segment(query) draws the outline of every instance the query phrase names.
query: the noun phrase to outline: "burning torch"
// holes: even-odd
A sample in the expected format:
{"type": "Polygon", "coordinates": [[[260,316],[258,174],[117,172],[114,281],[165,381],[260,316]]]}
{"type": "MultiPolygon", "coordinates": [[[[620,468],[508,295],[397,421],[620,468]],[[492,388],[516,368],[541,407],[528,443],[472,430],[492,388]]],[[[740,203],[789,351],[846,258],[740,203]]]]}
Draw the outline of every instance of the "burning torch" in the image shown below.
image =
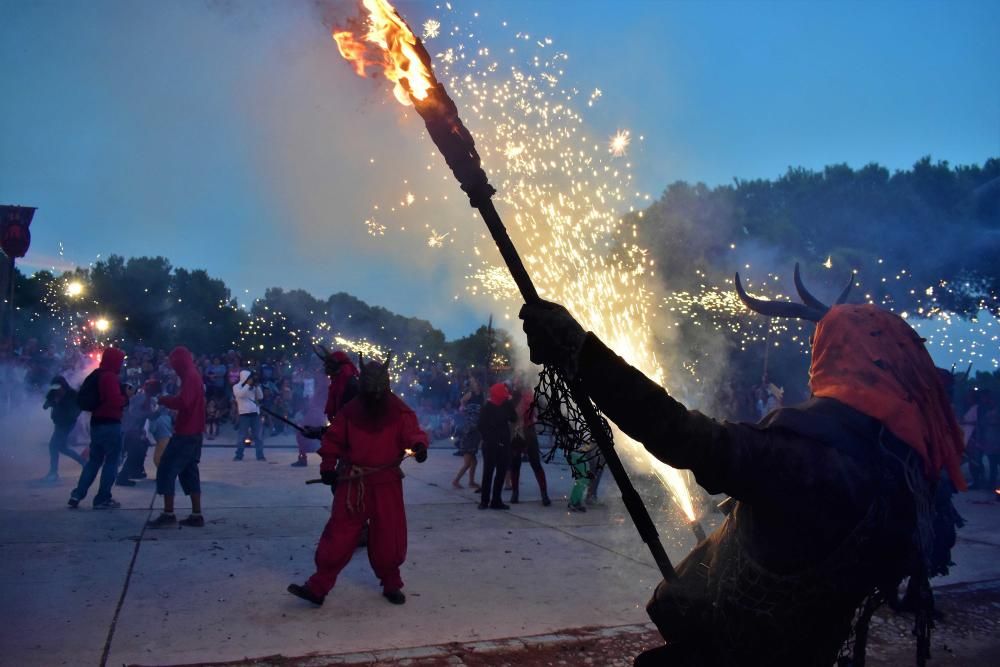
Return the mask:
{"type": "MultiPolygon", "coordinates": [[[[381,46],[387,78],[395,82],[394,94],[401,103],[413,106],[424,121],[427,131],[469,199],[471,206],[479,211],[523,299],[530,304],[541,301],[537,291],[492,201],[495,191],[482,167],[473,137],[459,117],[456,105],[433,74],[430,57],[423,45],[387,0],[362,0],[370,15],[371,26],[365,39],[381,46]]],[[[570,393],[622,493],[623,501],[641,537],[649,549],[664,579],[673,581],[676,575],[645,505],[632,484],[614,447],[613,438],[579,380],[567,379],[570,393]]],[[[335,32],[334,37],[343,56],[354,63],[360,75],[364,72],[363,44],[356,41],[350,32],[335,32]]]]}

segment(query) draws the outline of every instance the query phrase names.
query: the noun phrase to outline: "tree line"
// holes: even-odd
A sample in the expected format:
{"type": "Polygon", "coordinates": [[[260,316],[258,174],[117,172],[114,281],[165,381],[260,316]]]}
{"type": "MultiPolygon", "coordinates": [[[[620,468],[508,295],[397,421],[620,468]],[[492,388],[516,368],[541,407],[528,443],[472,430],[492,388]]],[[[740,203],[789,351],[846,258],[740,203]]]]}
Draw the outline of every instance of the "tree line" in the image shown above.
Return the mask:
{"type": "Polygon", "coordinates": [[[510,354],[508,333],[483,326],[466,336],[448,342],[443,332],[424,319],[403,316],[340,291],[322,300],[301,289],[270,288],[247,308],[241,308],[224,281],[209,275],[207,271],[173,267],[165,257],[125,257],[112,255],[86,268],[79,268],[59,275],[43,270],[29,276],[18,271],[16,279],[16,338],[22,342],[33,338],[43,345],[57,345],[75,339],[83,344],[105,342],[139,343],[164,350],[183,343],[197,354],[212,354],[234,349],[249,357],[309,353],[314,338],[329,343],[335,334],[354,340],[365,340],[387,350],[410,351],[432,359],[438,356],[460,365],[483,365],[490,347],[510,354]],[[95,330],[94,323],[104,317],[110,325],[104,333],[95,330]],[[74,283],[80,286],[77,294],[69,287],[74,283]]]}

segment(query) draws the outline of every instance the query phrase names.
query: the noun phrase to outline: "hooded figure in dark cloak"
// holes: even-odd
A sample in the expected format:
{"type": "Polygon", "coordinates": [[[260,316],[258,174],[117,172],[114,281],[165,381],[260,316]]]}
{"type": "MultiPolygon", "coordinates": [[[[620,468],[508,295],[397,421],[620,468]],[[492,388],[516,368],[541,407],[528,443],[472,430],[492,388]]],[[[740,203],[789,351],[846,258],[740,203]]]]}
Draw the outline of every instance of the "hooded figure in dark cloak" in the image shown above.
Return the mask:
{"type": "Polygon", "coordinates": [[[521,312],[533,362],[557,365],[580,380],[600,411],[660,460],[676,468],[688,469],[709,493],[728,493],[736,503],[722,525],[677,566],[677,580],[661,582],[646,609],[667,644],[638,656],[635,665],[693,666],[752,665],[789,666],[852,665],[862,663],[868,618],[906,576],[919,585],[922,603],[916,621],[918,665],[928,657],[932,602],[928,581],[933,535],[932,500],[942,470],[961,491],[966,485],[959,469],[963,446],[962,436],[923,340],[902,318],[871,305],[842,305],[850,286],[830,309],[804,290],[796,269],[796,285],[805,304],[758,300],[748,296],[736,278],[739,295],[752,310],[771,316],[795,316],[816,322],[810,373],[811,398],[803,404],[774,411],[757,424],[720,422],[688,409],[580,326],[563,306],[547,302],[525,305],[521,312]]]}

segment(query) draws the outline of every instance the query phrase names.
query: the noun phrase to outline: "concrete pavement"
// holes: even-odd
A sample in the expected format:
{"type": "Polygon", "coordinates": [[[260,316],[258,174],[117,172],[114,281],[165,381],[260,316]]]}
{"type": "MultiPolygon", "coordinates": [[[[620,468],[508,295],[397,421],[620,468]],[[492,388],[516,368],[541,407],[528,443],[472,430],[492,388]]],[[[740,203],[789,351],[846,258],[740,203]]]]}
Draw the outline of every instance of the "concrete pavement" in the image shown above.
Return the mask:
{"type": "MultiPolygon", "coordinates": [[[[89,496],[77,511],[64,506],[80,468],[69,460],[61,461],[61,483],[32,482],[45,472],[46,452],[38,433],[25,433],[0,445],[4,465],[0,473],[0,556],[6,565],[0,572],[0,663],[16,665],[188,664],[270,656],[339,655],[541,635],[571,628],[632,626],[647,623],[643,606],[660,577],[626,515],[609,476],[601,483],[609,498],[605,507],[575,515],[564,508],[571,481],[566,465],[546,464],[553,506],[543,508],[530,467],[522,466],[521,503],[508,511],[477,511],[475,494],[449,486],[460,461],[443,442],[422,466],[406,460],[404,485],[409,523],[409,552],[403,571],[408,602],[399,608],[384,601],[363,549],[357,552],[323,607],[317,609],[284,592],[288,582],[302,582],[312,571],[313,549],[329,513],[329,489],[302,483],[318,474],[315,455],[306,469],[288,467],[295,457],[293,449],[268,449],[268,462],[232,461],[232,449],[206,448],[202,464],[206,527],[146,530],[143,523],[156,514],[152,480],[113,492],[124,507],[113,511],[92,511],[89,496]]],[[[962,531],[953,574],[936,582],[940,586],[1000,579],[1000,505],[981,493],[964,495],[958,502],[970,525],[962,531]]],[[[690,531],[670,519],[671,507],[654,511],[669,556],[676,562],[695,544],[690,531]]],[[[178,514],[184,517],[188,504],[178,497],[178,514]]],[[[290,437],[274,438],[270,444],[290,445],[290,437]]],[[[705,528],[710,529],[718,516],[708,515],[705,528]]]]}

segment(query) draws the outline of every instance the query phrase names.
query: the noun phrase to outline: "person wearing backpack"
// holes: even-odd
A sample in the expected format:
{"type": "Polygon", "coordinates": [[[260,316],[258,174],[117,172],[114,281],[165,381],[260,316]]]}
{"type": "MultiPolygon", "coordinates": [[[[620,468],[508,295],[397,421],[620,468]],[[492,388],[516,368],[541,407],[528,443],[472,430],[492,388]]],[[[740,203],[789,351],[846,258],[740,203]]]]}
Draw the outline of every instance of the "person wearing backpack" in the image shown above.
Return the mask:
{"type": "Polygon", "coordinates": [[[78,406],[82,410],[91,412],[90,423],[91,442],[89,459],[84,466],[78,484],[71,494],[68,505],[75,509],[86,496],[91,485],[100,473],[99,489],[93,500],[93,509],[115,509],[121,505],[111,497],[111,489],[117,475],[122,442],[121,421],[124,408],[128,400],[119,381],[119,376],[125,356],[120,349],[109,347],[104,350],[99,367],[84,379],[77,396],[78,406]]]}
{"type": "Polygon", "coordinates": [[[51,418],[54,424],[54,430],[49,443],[50,461],[49,473],[43,481],[58,481],[58,458],[60,453],[74,460],[83,467],[84,459],[67,445],[68,438],[76,425],[77,419],[81,411],[77,403],[77,392],[72,389],[64,377],[60,375],[53,378],[43,409],[51,408],[51,418]]]}

